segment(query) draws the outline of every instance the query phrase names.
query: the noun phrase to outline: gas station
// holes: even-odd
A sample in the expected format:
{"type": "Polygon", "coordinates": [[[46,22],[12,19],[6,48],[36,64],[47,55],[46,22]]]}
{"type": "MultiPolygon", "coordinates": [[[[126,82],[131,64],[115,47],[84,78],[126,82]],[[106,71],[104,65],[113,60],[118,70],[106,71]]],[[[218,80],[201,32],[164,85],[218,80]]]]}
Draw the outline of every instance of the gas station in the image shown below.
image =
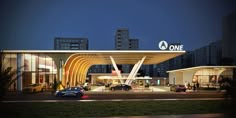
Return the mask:
{"type": "Polygon", "coordinates": [[[117,75],[116,78],[120,83],[129,85],[137,78],[136,76],[139,69],[142,65],[154,64],[158,64],[165,61],[183,54],[186,52],[184,51],[169,51],[163,50],[165,51],[149,50],[134,50],[136,51],[128,50],[82,50],[78,51],[58,50],[4,50],[3,53],[5,53],[7,58],[6,59],[6,64],[13,67],[18,70],[18,74],[23,76],[18,76],[17,81],[17,90],[22,92],[22,88],[27,85],[26,83],[30,84],[37,83],[51,83],[55,78],[62,83],[63,86],[67,87],[67,85],[72,86],[76,86],[76,84],[81,84],[85,82],[88,74],[87,73],[89,68],[93,65],[112,65],[117,75]],[[132,64],[134,65],[130,73],[127,74],[127,76],[122,76],[117,67],[117,64],[132,64]],[[28,73],[26,74],[21,74],[23,73],[28,73]]]}

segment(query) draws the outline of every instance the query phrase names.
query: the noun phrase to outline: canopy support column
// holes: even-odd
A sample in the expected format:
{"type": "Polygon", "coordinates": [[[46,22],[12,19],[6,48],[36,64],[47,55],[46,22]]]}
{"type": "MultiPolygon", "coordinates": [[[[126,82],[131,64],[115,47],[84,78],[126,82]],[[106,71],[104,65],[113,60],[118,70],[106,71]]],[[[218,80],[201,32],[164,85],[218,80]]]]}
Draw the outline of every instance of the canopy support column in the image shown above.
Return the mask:
{"type": "Polygon", "coordinates": [[[128,82],[128,85],[131,85],[131,83],[134,79],[135,81],[135,77],[137,73],[144,61],[146,57],[145,55],[140,62],[139,60],[138,64],[137,62],[137,67],[133,68],[132,70],[132,72],[134,68],[134,73],[133,74],[131,73],[130,72],[131,76],[130,74],[131,77],[128,82]]]}
{"type": "Polygon", "coordinates": [[[131,80],[131,79],[137,68],[141,61],[139,60],[134,66],[131,71],[129,75],[128,76],[127,81],[126,79],[125,84],[127,84],[128,85],[131,80]]]}
{"type": "Polygon", "coordinates": [[[115,62],[115,61],[111,55],[110,57],[111,61],[116,72],[118,76],[119,81],[120,79],[121,84],[125,84],[124,83],[122,79],[122,76],[121,75],[115,62]]]}

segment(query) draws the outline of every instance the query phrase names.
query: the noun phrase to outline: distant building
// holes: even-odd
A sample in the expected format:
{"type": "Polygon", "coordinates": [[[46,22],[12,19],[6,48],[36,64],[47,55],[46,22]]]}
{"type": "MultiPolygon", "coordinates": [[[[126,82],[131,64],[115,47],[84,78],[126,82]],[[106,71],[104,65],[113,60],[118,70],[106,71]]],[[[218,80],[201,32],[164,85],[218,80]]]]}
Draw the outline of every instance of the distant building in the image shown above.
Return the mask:
{"type": "Polygon", "coordinates": [[[214,65],[220,65],[221,55],[222,51],[220,50],[222,49],[221,42],[223,41],[219,40],[218,41],[211,43],[208,45],[201,48],[197,49],[196,50],[192,52],[194,57],[193,61],[193,65],[196,66],[214,65]]]}
{"type": "MultiPolygon", "coordinates": [[[[132,40],[129,36],[129,30],[125,28],[121,28],[117,30],[115,36],[115,49],[118,50],[138,50],[139,48],[139,40],[137,39],[133,39],[132,37],[132,40]]],[[[132,65],[119,65],[119,66],[122,71],[123,72],[127,73],[131,71],[132,67],[132,65]]]]}
{"type": "Polygon", "coordinates": [[[131,50],[135,50],[139,49],[139,40],[137,39],[129,39],[129,49],[131,50]]]}
{"type": "Polygon", "coordinates": [[[169,61],[164,61],[166,62],[161,62],[163,63],[153,65],[153,67],[152,72],[153,70],[152,75],[153,73],[152,77],[166,77],[169,75],[165,72],[169,70],[169,61]]]}
{"type": "Polygon", "coordinates": [[[185,68],[196,66],[216,65],[220,65],[221,57],[221,52],[222,54],[221,48],[222,50],[221,42],[223,41],[219,40],[214,42],[213,42],[208,45],[205,46],[197,49],[193,51],[189,51],[187,52],[183,55],[177,57],[170,60],[169,61],[169,69],[171,70],[185,68]]]}
{"type": "Polygon", "coordinates": [[[110,65],[95,65],[91,66],[88,72],[89,73],[111,73],[111,70],[112,66],[110,65]]]}
{"type": "Polygon", "coordinates": [[[236,65],[236,44],[235,46],[236,42],[236,12],[233,13],[229,15],[224,17],[223,20],[223,35],[222,39],[223,37],[222,44],[222,58],[225,58],[232,59],[234,65],[236,65]]]}
{"type": "Polygon", "coordinates": [[[54,49],[57,50],[88,50],[88,38],[55,38],[54,43],[54,49]]]}
{"type": "Polygon", "coordinates": [[[135,50],[139,49],[139,40],[137,39],[130,39],[129,36],[129,30],[124,28],[125,29],[119,29],[116,31],[115,38],[115,49],[118,50],[135,50]]]}

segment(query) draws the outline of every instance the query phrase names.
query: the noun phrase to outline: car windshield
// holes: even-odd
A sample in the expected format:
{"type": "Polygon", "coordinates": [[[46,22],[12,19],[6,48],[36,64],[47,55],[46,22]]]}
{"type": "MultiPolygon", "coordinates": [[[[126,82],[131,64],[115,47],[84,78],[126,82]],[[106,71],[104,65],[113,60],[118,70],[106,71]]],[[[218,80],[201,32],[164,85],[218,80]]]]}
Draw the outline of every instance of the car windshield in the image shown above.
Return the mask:
{"type": "Polygon", "coordinates": [[[78,87],[72,87],[71,90],[80,90],[80,88],[78,87]]]}
{"type": "Polygon", "coordinates": [[[82,88],[78,87],[69,87],[71,88],[66,88],[62,91],[71,91],[72,89],[72,91],[76,90],[80,90],[82,88]]]}

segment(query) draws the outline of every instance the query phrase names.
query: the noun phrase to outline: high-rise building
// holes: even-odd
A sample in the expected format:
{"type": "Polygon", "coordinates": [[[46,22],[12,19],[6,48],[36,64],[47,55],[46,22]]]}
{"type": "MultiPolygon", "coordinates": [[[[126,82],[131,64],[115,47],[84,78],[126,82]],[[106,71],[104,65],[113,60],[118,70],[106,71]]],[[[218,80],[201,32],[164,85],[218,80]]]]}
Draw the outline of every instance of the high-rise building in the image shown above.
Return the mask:
{"type": "Polygon", "coordinates": [[[220,64],[221,56],[221,51],[222,47],[221,44],[221,40],[220,40],[213,42],[208,45],[195,50],[196,51],[193,51],[194,60],[193,63],[194,66],[198,66],[213,65],[218,65],[220,64]]]}
{"type": "Polygon", "coordinates": [[[55,38],[54,43],[54,49],[57,50],[88,50],[88,38],[55,38]]]}
{"type": "Polygon", "coordinates": [[[234,65],[236,65],[236,55],[235,50],[236,52],[236,45],[235,47],[236,41],[236,12],[232,13],[228,15],[223,18],[223,32],[222,49],[222,58],[227,58],[233,61],[234,65]]]}
{"type": "Polygon", "coordinates": [[[219,40],[214,42],[213,42],[208,45],[202,47],[194,50],[192,51],[188,51],[183,55],[177,57],[169,60],[169,70],[173,70],[178,69],[191,67],[196,66],[200,66],[215,65],[220,65],[221,57],[221,48],[222,50],[221,42],[223,41],[219,40]]]}
{"type": "MultiPolygon", "coordinates": [[[[125,28],[121,28],[117,30],[115,36],[115,49],[118,50],[138,50],[139,48],[139,40],[137,39],[133,39],[132,37],[132,40],[129,36],[129,30],[125,28]]],[[[132,67],[132,65],[119,65],[119,66],[122,71],[122,72],[127,73],[131,71],[132,67]]]]}
{"type": "Polygon", "coordinates": [[[129,36],[129,30],[124,28],[123,29],[119,29],[116,31],[115,38],[115,49],[118,50],[135,50],[139,49],[139,40],[137,39],[130,39],[129,36]]]}
{"type": "Polygon", "coordinates": [[[139,49],[139,40],[137,39],[129,39],[129,49],[131,50],[135,50],[139,49]]]}

